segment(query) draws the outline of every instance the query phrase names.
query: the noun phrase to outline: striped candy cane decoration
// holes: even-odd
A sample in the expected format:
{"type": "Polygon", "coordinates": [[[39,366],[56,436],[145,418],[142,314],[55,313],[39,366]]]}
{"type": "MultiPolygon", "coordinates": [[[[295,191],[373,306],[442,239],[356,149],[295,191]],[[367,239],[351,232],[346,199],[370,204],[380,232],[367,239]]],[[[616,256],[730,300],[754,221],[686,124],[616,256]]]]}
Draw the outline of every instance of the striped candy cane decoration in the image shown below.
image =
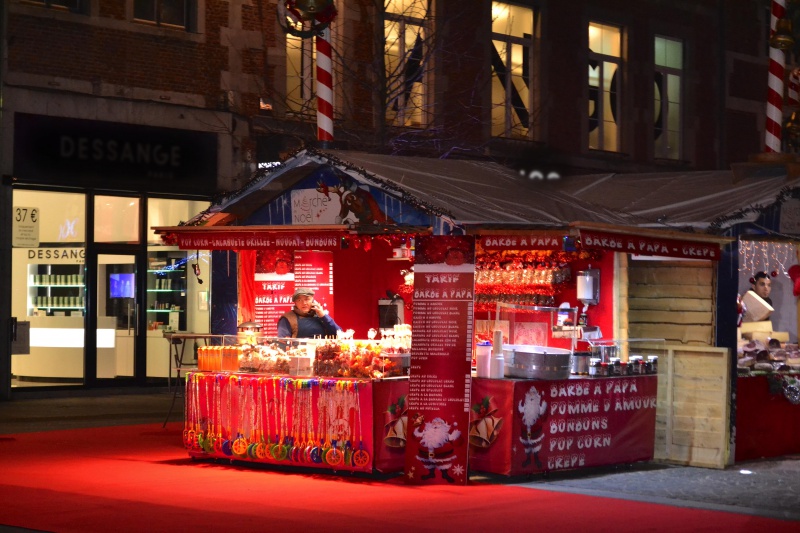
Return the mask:
{"type": "Polygon", "coordinates": [[[789,105],[795,107],[800,106],[800,69],[793,69],[789,76],[788,93],[787,97],[789,105]]]}
{"type": "MultiPolygon", "coordinates": [[[[769,54],[768,96],[767,98],[766,119],[765,152],[781,152],[782,107],[783,101],[785,66],[785,53],[779,49],[770,46],[769,54]]],[[[784,18],[786,14],[785,0],[772,0],[771,7],[771,35],[775,33],[778,19],[784,18]]]]}
{"type": "Polygon", "coordinates": [[[333,141],[333,108],[332,77],[332,67],[330,37],[330,30],[327,26],[316,38],[316,63],[317,85],[317,141],[333,141]]]}

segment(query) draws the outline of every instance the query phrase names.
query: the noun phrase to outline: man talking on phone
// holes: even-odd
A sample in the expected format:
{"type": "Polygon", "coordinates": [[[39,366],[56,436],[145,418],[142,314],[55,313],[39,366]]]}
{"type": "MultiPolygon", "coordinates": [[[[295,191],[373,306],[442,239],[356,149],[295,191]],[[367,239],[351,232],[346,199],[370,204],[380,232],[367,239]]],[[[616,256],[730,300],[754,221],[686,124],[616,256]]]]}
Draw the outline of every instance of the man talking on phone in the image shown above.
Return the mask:
{"type": "Polygon", "coordinates": [[[285,313],[279,318],[277,334],[281,338],[311,338],[336,336],[336,332],[342,329],[322,306],[314,300],[314,293],[313,289],[300,287],[295,289],[293,297],[294,306],[292,310],[285,313]]]}

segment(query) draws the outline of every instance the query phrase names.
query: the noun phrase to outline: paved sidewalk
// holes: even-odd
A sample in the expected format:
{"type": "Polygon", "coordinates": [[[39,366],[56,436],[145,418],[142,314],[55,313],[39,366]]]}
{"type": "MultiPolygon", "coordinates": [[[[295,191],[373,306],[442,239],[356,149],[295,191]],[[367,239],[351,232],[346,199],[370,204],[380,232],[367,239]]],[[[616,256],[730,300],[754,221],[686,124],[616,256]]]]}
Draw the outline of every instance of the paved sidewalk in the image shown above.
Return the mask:
{"type": "MultiPolygon", "coordinates": [[[[800,522],[800,456],[742,463],[722,470],[664,465],[651,463],[570,471],[516,478],[474,473],[471,480],[511,484],[538,490],[560,491],[680,506],[733,512],[800,522]]],[[[132,391],[128,389],[121,391],[74,391],[68,396],[63,393],[26,394],[24,398],[0,403],[0,434],[147,423],[164,423],[173,396],[165,389],[148,389],[132,391]]],[[[183,399],[179,396],[169,420],[176,423],[183,420],[183,399]]],[[[608,512],[624,512],[617,508],[608,512]]]]}

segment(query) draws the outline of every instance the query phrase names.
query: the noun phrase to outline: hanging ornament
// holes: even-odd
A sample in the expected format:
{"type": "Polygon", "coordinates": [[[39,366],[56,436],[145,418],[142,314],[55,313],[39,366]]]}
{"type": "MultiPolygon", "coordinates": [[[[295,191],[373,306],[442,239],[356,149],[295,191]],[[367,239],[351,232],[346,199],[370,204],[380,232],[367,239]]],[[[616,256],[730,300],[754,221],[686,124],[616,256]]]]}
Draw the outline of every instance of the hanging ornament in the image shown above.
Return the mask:
{"type": "Polygon", "coordinates": [[[364,252],[368,252],[371,250],[372,246],[372,239],[369,237],[364,237],[363,248],[364,252]]]}

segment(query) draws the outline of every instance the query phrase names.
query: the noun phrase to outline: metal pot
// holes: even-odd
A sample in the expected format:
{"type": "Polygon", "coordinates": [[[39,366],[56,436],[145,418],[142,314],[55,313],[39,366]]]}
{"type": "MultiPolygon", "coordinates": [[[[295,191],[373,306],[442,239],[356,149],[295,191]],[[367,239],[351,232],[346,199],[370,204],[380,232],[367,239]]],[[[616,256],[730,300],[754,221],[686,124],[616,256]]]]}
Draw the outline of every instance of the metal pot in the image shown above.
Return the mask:
{"type": "Polygon", "coordinates": [[[572,354],[571,363],[571,373],[575,375],[589,375],[589,360],[591,357],[591,352],[576,352],[572,354]]]}
{"type": "Polygon", "coordinates": [[[591,356],[599,359],[603,362],[610,362],[611,357],[617,357],[618,349],[616,345],[593,345],[591,348],[591,356]]]}
{"type": "Polygon", "coordinates": [[[568,379],[570,372],[570,364],[571,350],[529,345],[504,345],[503,349],[505,362],[505,376],[530,379],[555,380],[568,379]]]}

